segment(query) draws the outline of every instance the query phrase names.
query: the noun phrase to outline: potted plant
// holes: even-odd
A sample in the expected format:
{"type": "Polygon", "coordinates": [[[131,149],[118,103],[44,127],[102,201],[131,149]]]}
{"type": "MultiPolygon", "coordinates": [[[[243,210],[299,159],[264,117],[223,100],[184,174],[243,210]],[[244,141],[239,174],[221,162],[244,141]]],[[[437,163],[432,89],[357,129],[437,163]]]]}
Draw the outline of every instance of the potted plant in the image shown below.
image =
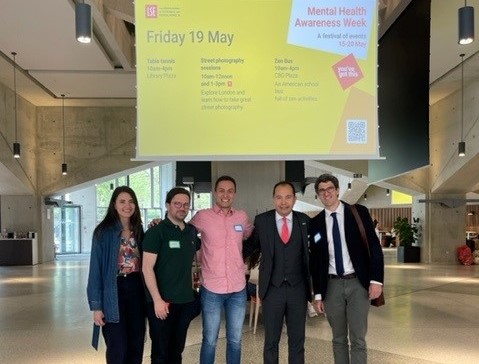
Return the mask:
{"type": "Polygon", "coordinates": [[[415,219],[413,224],[410,223],[407,218],[398,217],[395,221],[393,227],[395,231],[399,241],[399,245],[397,249],[397,262],[410,263],[420,262],[420,247],[416,245],[419,231],[417,224],[419,220],[415,219]]]}

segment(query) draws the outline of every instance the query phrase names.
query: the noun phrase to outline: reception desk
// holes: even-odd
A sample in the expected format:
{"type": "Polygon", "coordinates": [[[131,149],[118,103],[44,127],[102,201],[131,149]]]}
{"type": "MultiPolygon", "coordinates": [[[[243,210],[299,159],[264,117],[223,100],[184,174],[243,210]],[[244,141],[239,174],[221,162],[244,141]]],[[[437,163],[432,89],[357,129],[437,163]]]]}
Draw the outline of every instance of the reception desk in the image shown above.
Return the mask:
{"type": "Polygon", "coordinates": [[[38,264],[38,242],[36,238],[30,239],[26,239],[0,238],[0,266],[19,265],[34,265],[38,264]]]}

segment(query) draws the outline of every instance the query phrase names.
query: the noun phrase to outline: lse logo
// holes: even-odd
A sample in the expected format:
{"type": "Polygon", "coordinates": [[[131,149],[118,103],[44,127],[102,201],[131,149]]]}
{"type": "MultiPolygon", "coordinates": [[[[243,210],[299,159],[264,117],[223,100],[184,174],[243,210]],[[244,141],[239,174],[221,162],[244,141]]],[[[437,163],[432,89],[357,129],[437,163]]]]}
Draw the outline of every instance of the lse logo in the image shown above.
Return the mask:
{"type": "Polygon", "coordinates": [[[146,18],[157,18],[157,13],[158,15],[157,9],[157,5],[145,5],[145,14],[146,18]]]}

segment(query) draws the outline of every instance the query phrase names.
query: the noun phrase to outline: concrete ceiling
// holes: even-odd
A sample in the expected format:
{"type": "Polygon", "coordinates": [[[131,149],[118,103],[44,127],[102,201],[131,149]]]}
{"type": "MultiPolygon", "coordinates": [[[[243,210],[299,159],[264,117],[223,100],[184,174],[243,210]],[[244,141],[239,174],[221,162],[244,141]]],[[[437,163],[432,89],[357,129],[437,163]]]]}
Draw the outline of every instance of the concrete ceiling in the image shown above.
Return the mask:
{"type": "MultiPolygon", "coordinates": [[[[17,91],[20,96],[37,106],[57,106],[61,104],[61,94],[66,94],[66,105],[71,106],[136,106],[136,87],[134,37],[126,26],[134,21],[133,1],[129,0],[85,0],[92,5],[93,29],[94,35],[91,44],[79,44],[75,38],[75,0],[45,0],[37,1],[15,0],[1,0],[0,23],[0,82],[13,89],[13,71],[11,51],[17,52],[16,60],[19,67],[17,75],[17,91]]],[[[459,89],[460,85],[460,53],[465,53],[467,71],[464,76],[466,84],[479,78],[479,63],[476,58],[479,47],[478,40],[467,46],[458,46],[457,41],[457,10],[464,5],[464,0],[432,0],[431,21],[430,104],[434,103],[459,89]]],[[[380,37],[411,0],[379,0],[380,37]]],[[[467,4],[479,9],[479,0],[470,0],[467,4]]],[[[0,177],[2,185],[6,182],[0,177]]]]}
{"type": "MultiPolygon", "coordinates": [[[[12,51],[17,52],[17,64],[25,73],[17,82],[18,93],[27,100],[38,106],[58,105],[58,99],[63,92],[70,101],[69,105],[87,106],[116,105],[134,105],[136,97],[136,83],[133,36],[126,33],[125,21],[133,21],[133,2],[129,0],[85,0],[91,4],[94,23],[94,34],[92,44],[80,44],[75,39],[74,0],[47,0],[35,1],[13,0],[2,0],[0,16],[0,81],[13,89],[12,51]],[[124,33],[116,34],[118,27],[124,27],[124,33]],[[123,45],[127,37],[130,47],[123,45]]],[[[433,103],[458,89],[459,85],[459,76],[448,77],[450,70],[454,71],[460,62],[459,53],[466,53],[466,59],[472,58],[479,49],[479,42],[474,42],[470,45],[460,47],[457,43],[457,10],[464,4],[463,0],[432,0],[431,18],[431,67],[430,71],[431,93],[430,101],[433,103]]],[[[381,35],[411,0],[379,0],[379,12],[381,21],[379,30],[381,35]]],[[[468,66],[467,79],[479,76],[479,64],[468,66]]],[[[479,8],[479,0],[470,0],[467,4],[479,8]]]]}
{"type": "MultiPolygon", "coordinates": [[[[130,106],[135,105],[136,93],[136,76],[134,70],[134,38],[128,32],[119,10],[115,10],[110,7],[124,5],[133,15],[133,2],[124,0],[113,0],[95,1],[92,5],[92,13],[94,28],[93,41],[89,44],[81,44],[75,40],[75,2],[70,0],[46,0],[36,1],[2,0],[0,16],[0,50],[2,57],[0,61],[0,81],[13,89],[13,69],[11,61],[11,51],[17,52],[16,62],[23,72],[17,80],[17,93],[36,106],[58,106],[60,94],[65,94],[70,106],[112,106],[119,105],[130,106]],[[117,33],[116,25],[122,27],[123,32],[117,33]]],[[[128,19],[128,13],[123,17],[128,19]]]]}

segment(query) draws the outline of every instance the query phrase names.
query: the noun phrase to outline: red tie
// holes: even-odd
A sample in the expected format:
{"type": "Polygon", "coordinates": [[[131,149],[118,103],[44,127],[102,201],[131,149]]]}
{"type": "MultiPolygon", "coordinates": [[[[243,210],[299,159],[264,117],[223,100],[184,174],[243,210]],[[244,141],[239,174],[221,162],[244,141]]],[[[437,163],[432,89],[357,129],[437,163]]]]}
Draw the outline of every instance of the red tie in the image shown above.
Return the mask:
{"type": "Polygon", "coordinates": [[[281,232],[281,238],[284,244],[287,244],[290,236],[286,217],[283,217],[283,224],[281,232]]]}

